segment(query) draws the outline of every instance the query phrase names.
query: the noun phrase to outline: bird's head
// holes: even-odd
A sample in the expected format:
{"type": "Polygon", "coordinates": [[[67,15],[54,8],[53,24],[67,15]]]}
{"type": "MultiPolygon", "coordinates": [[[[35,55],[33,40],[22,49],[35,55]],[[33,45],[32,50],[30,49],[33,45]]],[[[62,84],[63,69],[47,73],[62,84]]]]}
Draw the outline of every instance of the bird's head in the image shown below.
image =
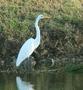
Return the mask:
{"type": "Polygon", "coordinates": [[[42,19],[47,18],[51,18],[49,16],[45,16],[41,14],[36,18],[35,27],[38,26],[38,22],[42,19]]]}
{"type": "Polygon", "coordinates": [[[41,16],[40,14],[37,18],[38,20],[46,18],[51,18],[49,16],[45,16],[41,14],[41,16]]]}

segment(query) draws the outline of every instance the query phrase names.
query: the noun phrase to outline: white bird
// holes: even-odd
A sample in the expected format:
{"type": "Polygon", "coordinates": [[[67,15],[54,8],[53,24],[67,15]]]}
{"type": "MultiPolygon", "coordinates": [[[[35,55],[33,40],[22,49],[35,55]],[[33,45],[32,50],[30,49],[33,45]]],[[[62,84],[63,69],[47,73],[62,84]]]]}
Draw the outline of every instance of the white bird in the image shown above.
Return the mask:
{"type": "Polygon", "coordinates": [[[38,25],[38,23],[41,19],[45,18],[49,18],[50,17],[46,17],[42,15],[39,15],[36,19],[35,25],[36,31],[36,38],[35,39],[33,38],[28,39],[23,45],[20,50],[16,61],[16,66],[18,67],[25,59],[30,57],[30,56],[37,47],[39,46],[40,42],[40,37],[41,39],[40,34],[40,29],[38,25]]]}

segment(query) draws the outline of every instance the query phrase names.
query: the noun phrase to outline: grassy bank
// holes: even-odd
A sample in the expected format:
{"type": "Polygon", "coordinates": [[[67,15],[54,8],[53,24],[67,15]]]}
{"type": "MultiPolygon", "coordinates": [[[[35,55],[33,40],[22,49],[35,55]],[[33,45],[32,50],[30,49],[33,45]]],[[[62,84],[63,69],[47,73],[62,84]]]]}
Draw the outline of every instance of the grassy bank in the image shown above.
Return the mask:
{"type": "Polygon", "coordinates": [[[47,26],[48,27],[51,29],[60,29],[64,31],[66,31],[78,28],[79,29],[83,29],[83,1],[81,0],[69,0],[71,1],[63,0],[54,0],[56,1],[52,0],[45,1],[43,0],[18,0],[18,1],[16,0],[12,1],[14,0],[7,1],[9,0],[1,0],[0,3],[0,28],[1,26],[0,32],[2,29],[6,32],[5,33],[10,34],[10,37],[14,37],[13,36],[15,32],[16,31],[18,33],[22,34],[24,33],[24,36],[22,35],[24,37],[26,33],[25,32],[28,32],[29,34],[30,29],[28,28],[33,27],[34,20],[37,15],[42,14],[47,15],[52,17],[52,18],[48,23],[44,23],[46,24],[45,27],[47,26]],[[13,31],[14,33],[12,33],[13,31]],[[9,33],[8,32],[9,30],[9,33]],[[22,33],[21,32],[22,30],[22,33]]]}
{"type": "Polygon", "coordinates": [[[34,26],[35,18],[38,16],[36,15],[43,14],[52,17],[50,20],[44,20],[40,23],[41,31],[42,32],[47,32],[46,36],[45,34],[44,34],[42,42],[39,49],[41,52],[41,53],[48,52],[47,54],[49,54],[49,51],[54,57],[59,56],[59,58],[61,54],[78,54],[83,55],[83,0],[45,0],[0,0],[0,43],[1,41],[0,48],[0,63],[4,63],[9,64],[13,59],[13,61],[16,60],[17,54],[19,50],[19,49],[24,42],[24,41],[33,36],[34,36],[35,32],[34,26]],[[49,46],[49,49],[44,48],[45,44],[46,42],[49,46]],[[42,48],[43,46],[43,50],[42,52],[42,48]],[[54,31],[56,33],[53,33],[54,31]],[[52,35],[53,35],[55,36],[53,37],[52,35]],[[44,38],[46,37],[47,39],[44,38]],[[53,47],[55,48],[52,48],[53,47]],[[51,50],[53,51],[50,51],[51,50]],[[54,53],[55,52],[57,53],[54,53]]]}

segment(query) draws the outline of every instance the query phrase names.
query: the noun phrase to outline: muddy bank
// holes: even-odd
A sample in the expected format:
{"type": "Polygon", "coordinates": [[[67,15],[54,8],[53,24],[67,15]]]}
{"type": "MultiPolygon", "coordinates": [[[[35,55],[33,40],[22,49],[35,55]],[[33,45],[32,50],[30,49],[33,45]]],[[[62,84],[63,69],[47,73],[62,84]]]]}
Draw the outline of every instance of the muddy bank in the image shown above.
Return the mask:
{"type": "MultiPolygon", "coordinates": [[[[81,32],[78,30],[74,31],[71,36],[68,36],[68,32],[65,32],[61,30],[48,30],[50,29],[46,30],[46,29],[41,31],[41,43],[40,45],[32,55],[31,57],[31,61],[32,59],[39,63],[36,64],[40,64],[38,66],[38,68],[41,68],[43,65],[48,68],[50,69],[57,68],[66,67],[64,66],[70,65],[69,68],[72,65],[78,65],[82,64],[83,62],[83,32],[81,32]],[[52,66],[52,59],[54,63],[52,66]],[[41,67],[39,67],[40,65],[41,67]]],[[[17,38],[14,38],[8,39],[5,34],[4,32],[0,32],[0,42],[1,40],[0,49],[0,71],[6,70],[9,71],[11,70],[12,71],[16,70],[15,64],[18,53],[20,48],[24,42],[24,41],[28,39],[27,38],[24,40],[20,38],[21,39],[17,38]]],[[[69,69],[68,66],[67,68],[69,69]]],[[[79,67],[81,66],[77,66],[79,67]]]]}

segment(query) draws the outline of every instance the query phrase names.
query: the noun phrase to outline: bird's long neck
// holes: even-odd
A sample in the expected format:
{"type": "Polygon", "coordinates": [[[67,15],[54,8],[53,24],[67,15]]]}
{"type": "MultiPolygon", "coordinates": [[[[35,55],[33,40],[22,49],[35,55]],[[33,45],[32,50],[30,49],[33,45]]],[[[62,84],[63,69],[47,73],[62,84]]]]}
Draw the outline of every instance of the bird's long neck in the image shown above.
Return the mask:
{"type": "Polygon", "coordinates": [[[39,19],[36,19],[35,25],[36,31],[36,38],[35,39],[37,47],[40,43],[40,29],[38,25],[39,19]]]}

